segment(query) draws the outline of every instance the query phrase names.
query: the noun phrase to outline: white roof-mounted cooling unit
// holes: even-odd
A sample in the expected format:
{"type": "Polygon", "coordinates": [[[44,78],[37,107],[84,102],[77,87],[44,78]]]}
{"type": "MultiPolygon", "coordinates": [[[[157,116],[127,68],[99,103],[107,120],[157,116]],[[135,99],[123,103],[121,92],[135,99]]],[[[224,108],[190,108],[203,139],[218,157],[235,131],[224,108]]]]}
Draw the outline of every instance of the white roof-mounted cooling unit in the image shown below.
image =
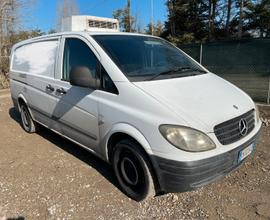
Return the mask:
{"type": "Polygon", "coordinates": [[[84,31],[101,32],[99,31],[106,32],[119,32],[119,23],[117,19],[99,17],[91,16],[72,16],[70,17],[64,18],[62,21],[61,31],[84,31]]]}

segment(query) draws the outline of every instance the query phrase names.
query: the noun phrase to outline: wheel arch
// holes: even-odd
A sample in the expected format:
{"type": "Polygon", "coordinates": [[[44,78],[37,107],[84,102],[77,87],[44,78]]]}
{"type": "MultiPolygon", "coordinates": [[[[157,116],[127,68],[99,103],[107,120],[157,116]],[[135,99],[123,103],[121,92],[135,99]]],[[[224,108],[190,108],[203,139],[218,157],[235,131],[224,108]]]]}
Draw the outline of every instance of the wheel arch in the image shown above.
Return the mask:
{"type": "Polygon", "coordinates": [[[26,104],[28,107],[28,103],[26,99],[23,94],[19,94],[17,99],[18,101],[18,108],[20,112],[21,110],[21,106],[22,104],[26,104]]]}
{"type": "Polygon", "coordinates": [[[156,169],[158,165],[151,155],[153,155],[153,153],[152,148],[151,148],[149,143],[142,133],[136,128],[128,124],[125,124],[121,123],[114,127],[110,132],[107,139],[106,144],[105,150],[106,160],[111,164],[112,153],[116,143],[124,139],[129,139],[136,142],[141,148],[141,149],[145,154],[152,168],[155,180],[155,184],[157,192],[161,191],[160,190],[160,183],[159,179],[160,179],[156,169]]]}
{"type": "Polygon", "coordinates": [[[131,139],[136,142],[140,145],[147,155],[152,155],[153,153],[149,143],[143,134],[136,128],[131,125],[122,123],[114,126],[111,130],[107,136],[107,140],[105,146],[105,152],[106,158],[110,163],[110,155],[111,151],[116,143],[124,139],[131,139]]]}
{"type": "Polygon", "coordinates": [[[34,118],[31,110],[29,107],[29,105],[26,98],[25,98],[23,94],[20,93],[18,96],[17,101],[18,99],[18,109],[20,113],[21,109],[21,105],[24,104],[26,105],[30,114],[32,118],[34,118]]]}

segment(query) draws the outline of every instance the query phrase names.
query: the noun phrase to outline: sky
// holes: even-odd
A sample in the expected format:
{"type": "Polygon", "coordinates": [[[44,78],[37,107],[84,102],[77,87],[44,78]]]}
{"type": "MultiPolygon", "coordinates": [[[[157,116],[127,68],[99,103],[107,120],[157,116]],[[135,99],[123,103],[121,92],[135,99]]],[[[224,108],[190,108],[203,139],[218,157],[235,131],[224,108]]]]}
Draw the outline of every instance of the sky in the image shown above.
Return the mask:
{"type": "MultiPolygon", "coordinates": [[[[57,14],[56,16],[58,0],[35,0],[34,6],[30,8],[26,7],[25,11],[23,13],[23,24],[24,28],[31,29],[40,29],[45,32],[56,27],[57,14]]],[[[127,1],[125,0],[77,0],[80,10],[80,14],[85,15],[89,15],[105,17],[112,17],[112,12],[117,9],[125,6],[127,1]]],[[[137,10],[140,25],[144,28],[150,21],[151,15],[151,0],[131,0],[131,12],[134,16],[137,10]]],[[[166,20],[167,14],[165,3],[165,0],[153,0],[154,18],[155,23],[159,20],[162,22],[166,20]]]]}

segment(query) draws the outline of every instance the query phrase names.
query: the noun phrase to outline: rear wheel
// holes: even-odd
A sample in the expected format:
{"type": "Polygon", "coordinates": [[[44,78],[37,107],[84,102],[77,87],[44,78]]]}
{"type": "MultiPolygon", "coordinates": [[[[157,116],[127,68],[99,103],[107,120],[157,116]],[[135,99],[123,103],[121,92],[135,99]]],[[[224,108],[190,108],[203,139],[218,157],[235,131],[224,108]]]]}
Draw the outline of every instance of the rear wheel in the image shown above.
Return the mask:
{"type": "Polygon", "coordinates": [[[28,133],[32,133],[36,132],[37,128],[37,125],[33,120],[26,105],[24,104],[23,103],[20,107],[21,123],[24,130],[28,133]]]}
{"type": "Polygon", "coordinates": [[[113,165],[114,171],[121,187],[126,195],[137,201],[141,201],[153,197],[155,194],[155,188],[153,174],[150,163],[149,163],[148,159],[145,154],[140,148],[137,143],[135,143],[129,140],[123,140],[116,144],[113,155],[113,165]]]}

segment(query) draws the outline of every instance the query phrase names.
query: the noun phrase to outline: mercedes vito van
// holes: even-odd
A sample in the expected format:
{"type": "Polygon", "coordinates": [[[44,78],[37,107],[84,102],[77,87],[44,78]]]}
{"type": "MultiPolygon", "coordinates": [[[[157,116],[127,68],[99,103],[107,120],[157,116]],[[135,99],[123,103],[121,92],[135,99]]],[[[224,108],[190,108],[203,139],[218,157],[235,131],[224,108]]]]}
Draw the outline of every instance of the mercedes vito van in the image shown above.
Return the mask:
{"type": "Polygon", "coordinates": [[[116,176],[123,191],[132,198],[138,201],[166,192],[182,192],[200,187],[222,177],[243,163],[254,150],[261,124],[256,106],[250,97],[238,88],[209,71],[179,49],[161,38],[146,35],[115,32],[79,32],[73,31],[54,34],[31,39],[18,43],[12,48],[10,71],[10,82],[12,99],[21,116],[22,126],[27,133],[35,132],[40,125],[44,126],[92,152],[112,165],[116,176]]]}

